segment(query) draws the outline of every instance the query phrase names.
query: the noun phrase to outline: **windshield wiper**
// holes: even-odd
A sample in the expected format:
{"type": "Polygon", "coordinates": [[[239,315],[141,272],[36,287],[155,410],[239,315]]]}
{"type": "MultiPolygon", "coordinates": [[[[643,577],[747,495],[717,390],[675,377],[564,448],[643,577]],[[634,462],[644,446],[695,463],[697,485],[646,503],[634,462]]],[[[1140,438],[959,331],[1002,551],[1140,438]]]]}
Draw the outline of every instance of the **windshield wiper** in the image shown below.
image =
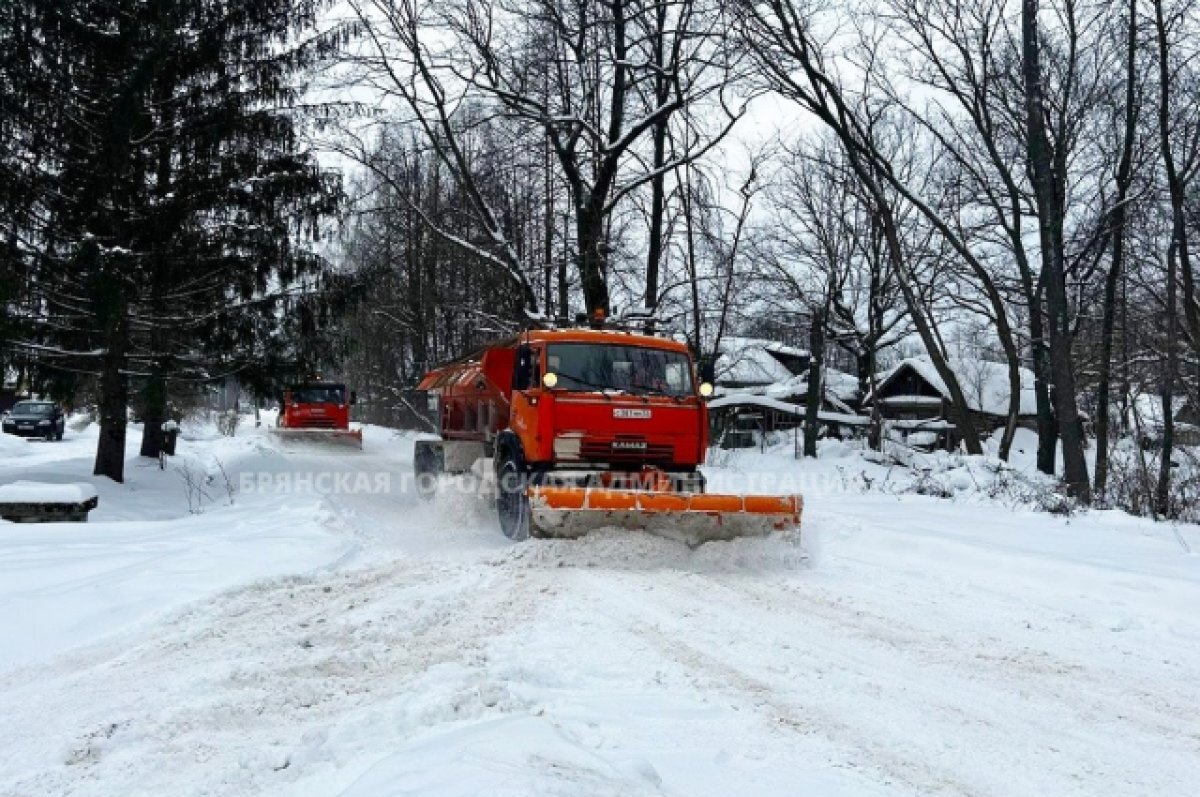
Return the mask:
{"type": "Polygon", "coordinates": [[[632,390],[639,391],[643,391],[651,395],[655,395],[672,398],[678,403],[682,403],[684,396],[674,392],[670,392],[666,390],[642,385],[635,385],[632,390]]]}
{"type": "Polygon", "coordinates": [[[596,383],[571,374],[559,373],[560,378],[567,379],[577,384],[597,390],[611,400],[611,396],[608,391],[612,391],[618,393],[627,392],[622,389],[607,385],[596,383]]]}

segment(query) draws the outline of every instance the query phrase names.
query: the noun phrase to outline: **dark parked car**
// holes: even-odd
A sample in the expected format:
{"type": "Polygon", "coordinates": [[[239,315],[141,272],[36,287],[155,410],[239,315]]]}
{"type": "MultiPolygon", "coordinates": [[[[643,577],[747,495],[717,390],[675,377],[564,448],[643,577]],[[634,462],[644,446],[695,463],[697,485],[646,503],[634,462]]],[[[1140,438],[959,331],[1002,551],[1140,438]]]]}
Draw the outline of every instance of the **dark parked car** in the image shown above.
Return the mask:
{"type": "Polygon", "coordinates": [[[65,417],[62,408],[56,403],[48,401],[24,400],[15,404],[10,413],[2,420],[2,429],[4,433],[27,437],[40,437],[50,440],[62,440],[65,428],[65,417]]]}

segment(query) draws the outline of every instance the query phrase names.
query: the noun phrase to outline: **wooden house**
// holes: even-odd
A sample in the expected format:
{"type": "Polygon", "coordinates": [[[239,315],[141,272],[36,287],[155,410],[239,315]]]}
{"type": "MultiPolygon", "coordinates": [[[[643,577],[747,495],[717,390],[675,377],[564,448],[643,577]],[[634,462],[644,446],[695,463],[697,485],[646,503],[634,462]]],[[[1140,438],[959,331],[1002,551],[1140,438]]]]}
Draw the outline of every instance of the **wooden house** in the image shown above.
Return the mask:
{"type": "MultiPolygon", "coordinates": [[[[952,417],[949,391],[927,355],[906,359],[878,376],[875,391],[863,400],[864,412],[877,407],[880,415],[899,439],[924,447],[954,448],[959,440],[952,417]]],[[[953,360],[950,365],[962,389],[976,429],[985,434],[1005,426],[1010,402],[1008,365],[980,360],[969,361],[953,360]]],[[[1033,389],[1034,379],[1032,372],[1021,368],[1020,379],[1022,388],[1019,400],[1018,424],[1032,428],[1036,427],[1036,403],[1033,389]]]]}

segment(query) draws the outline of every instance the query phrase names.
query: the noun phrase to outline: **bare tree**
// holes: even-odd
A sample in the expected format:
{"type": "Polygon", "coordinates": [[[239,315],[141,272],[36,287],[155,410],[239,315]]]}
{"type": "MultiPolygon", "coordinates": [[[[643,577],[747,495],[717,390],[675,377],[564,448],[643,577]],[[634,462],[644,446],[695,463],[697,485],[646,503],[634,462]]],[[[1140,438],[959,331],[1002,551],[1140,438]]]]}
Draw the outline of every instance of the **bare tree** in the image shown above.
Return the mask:
{"type": "Polygon", "coordinates": [[[886,242],[886,250],[910,316],[934,366],[950,394],[952,418],[969,454],[982,454],[982,444],[960,383],[947,361],[941,341],[923,305],[912,278],[911,266],[903,245],[894,202],[887,189],[904,190],[891,159],[881,148],[877,127],[880,121],[871,103],[846,89],[829,57],[829,51],[817,37],[817,9],[814,4],[784,0],[737,3],[741,12],[743,45],[753,53],[762,76],[772,89],[808,110],[839,139],[852,170],[863,189],[886,242]]]}
{"type": "Polygon", "coordinates": [[[1047,114],[1053,112],[1045,100],[1041,59],[1042,40],[1038,24],[1039,3],[1035,0],[1022,0],[1022,61],[1028,133],[1026,148],[1038,212],[1038,229],[1042,263],[1042,278],[1045,285],[1053,394],[1063,447],[1064,463],[1064,480],[1070,493],[1083,501],[1090,501],[1091,490],[1084,453],[1083,430],[1078,410],[1074,370],[1071,355],[1071,330],[1066,285],[1066,248],[1064,239],[1067,162],[1068,153],[1063,147],[1053,148],[1047,129],[1047,114]]]}
{"type": "MultiPolygon", "coordinates": [[[[701,155],[726,133],[741,111],[723,102],[731,68],[721,44],[724,21],[718,5],[694,0],[620,0],[608,3],[578,3],[561,0],[432,3],[419,0],[349,0],[359,19],[369,51],[358,60],[385,94],[400,98],[470,198],[474,214],[494,243],[482,251],[523,286],[531,313],[536,301],[520,257],[494,206],[481,192],[453,120],[460,107],[471,102],[506,119],[513,129],[543,141],[554,157],[556,172],[568,195],[577,266],[586,310],[608,312],[612,223],[617,205],[649,183],[661,201],[662,177],[701,155]],[[698,127],[682,131],[671,157],[667,157],[665,126],[683,109],[708,101],[727,120],[710,135],[698,127]],[[649,165],[640,149],[648,136],[654,140],[649,165]]],[[[658,258],[645,263],[655,286],[658,258]]],[[[661,219],[661,209],[650,220],[661,219]]]]}

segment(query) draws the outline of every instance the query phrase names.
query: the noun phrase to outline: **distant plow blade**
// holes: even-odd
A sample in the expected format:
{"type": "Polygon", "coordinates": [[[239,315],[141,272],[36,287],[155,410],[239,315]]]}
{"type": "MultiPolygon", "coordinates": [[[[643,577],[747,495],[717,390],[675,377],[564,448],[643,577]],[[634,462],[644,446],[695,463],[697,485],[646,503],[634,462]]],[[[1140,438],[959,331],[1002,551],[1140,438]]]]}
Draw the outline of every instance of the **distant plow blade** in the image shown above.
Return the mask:
{"type": "Polygon", "coordinates": [[[276,427],[269,430],[272,435],[283,441],[297,441],[301,442],[362,448],[362,429],[351,430],[337,429],[303,429],[276,427]]]}
{"type": "Polygon", "coordinates": [[[750,536],[759,536],[800,527],[803,499],[797,495],[773,496],[746,496],[726,494],[694,494],[549,486],[529,488],[531,534],[544,537],[578,537],[600,528],[612,527],[645,531],[696,545],[704,542],[750,536]]]}

